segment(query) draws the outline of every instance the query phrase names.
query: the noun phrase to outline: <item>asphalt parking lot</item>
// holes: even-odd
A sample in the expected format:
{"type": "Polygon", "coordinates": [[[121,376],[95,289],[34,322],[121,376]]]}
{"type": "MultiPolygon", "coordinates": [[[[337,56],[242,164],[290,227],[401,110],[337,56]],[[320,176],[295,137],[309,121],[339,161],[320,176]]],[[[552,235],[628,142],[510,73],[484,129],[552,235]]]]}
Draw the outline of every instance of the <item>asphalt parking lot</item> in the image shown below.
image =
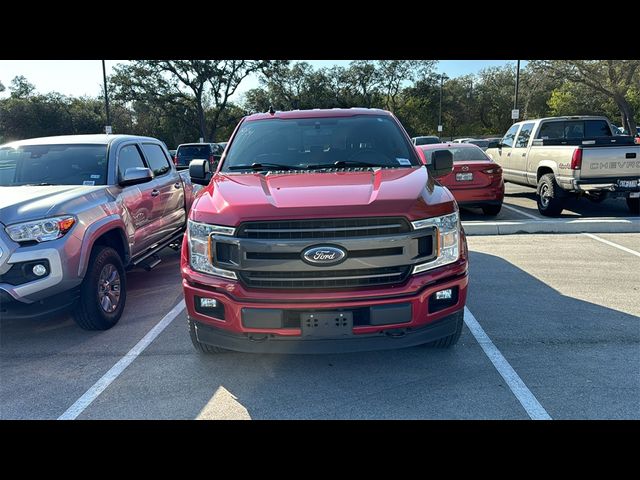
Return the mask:
{"type": "Polygon", "coordinates": [[[85,332],[76,327],[68,314],[45,320],[0,321],[0,418],[56,419],[63,415],[85,419],[121,418],[126,419],[330,419],[394,419],[433,418],[456,419],[615,419],[640,418],[640,286],[637,275],[640,265],[640,233],[589,236],[584,234],[469,237],[471,275],[466,324],[459,344],[448,351],[419,347],[390,351],[337,355],[293,356],[230,353],[213,356],[198,355],[190,344],[184,311],[165,317],[182,300],[177,253],[167,249],[163,253],[163,263],[151,272],[136,270],[130,273],[127,309],[119,324],[107,332],[85,332]],[[167,325],[137,357],[129,351],[161,320],[167,325]]]}
{"type": "MultiPolygon", "coordinates": [[[[505,196],[502,210],[496,217],[486,217],[479,208],[461,208],[461,217],[463,221],[480,221],[484,220],[497,221],[505,221],[531,219],[548,219],[538,212],[536,200],[536,188],[520,186],[510,183],[505,183],[505,196]]],[[[600,203],[596,203],[585,198],[568,198],[561,218],[573,219],[580,218],[629,217],[633,216],[630,212],[624,198],[608,198],[600,203]]]]}

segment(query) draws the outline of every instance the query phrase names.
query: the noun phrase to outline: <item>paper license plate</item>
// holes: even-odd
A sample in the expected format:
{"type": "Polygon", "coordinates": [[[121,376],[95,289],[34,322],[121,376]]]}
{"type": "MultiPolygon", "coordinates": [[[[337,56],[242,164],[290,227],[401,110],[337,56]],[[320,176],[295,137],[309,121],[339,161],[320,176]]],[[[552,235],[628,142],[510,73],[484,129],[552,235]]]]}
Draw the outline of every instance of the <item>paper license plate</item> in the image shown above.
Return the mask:
{"type": "Polygon", "coordinates": [[[473,180],[473,173],[457,173],[456,176],[456,180],[459,181],[469,181],[473,180]]]}

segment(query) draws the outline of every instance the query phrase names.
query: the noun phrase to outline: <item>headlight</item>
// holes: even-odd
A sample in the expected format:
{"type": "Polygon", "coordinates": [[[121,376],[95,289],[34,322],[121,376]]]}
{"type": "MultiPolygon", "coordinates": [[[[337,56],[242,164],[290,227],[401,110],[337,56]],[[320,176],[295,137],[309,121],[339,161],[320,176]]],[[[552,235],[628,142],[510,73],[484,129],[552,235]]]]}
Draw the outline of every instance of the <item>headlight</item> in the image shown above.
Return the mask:
{"type": "Polygon", "coordinates": [[[223,235],[233,235],[235,232],[235,228],[231,227],[213,225],[194,222],[190,220],[188,222],[188,235],[190,262],[190,266],[195,270],[204,273],[221,276],[226,278],[237,279],[235,272],[215,267],[212,263],[211,246],[211,234],[217,233],[223,235]]]}
{"type": "Polygon", "coordinates": [[[414,266],[412,273],[416,274],[457,261],[459,257],[459,251],[460,225],[458,212],[451,214],[412,222],[413,229],[420,229],[436,226],[436,250],[437,256],[435,260],[414,266]]]}
{"type": "Polygon", "coordinates": [[[30,241],[43,242],[57,239],[62,237],[72,228],[76,221],[73,216],[61,216],[59,217],[53,217],[40,220],[10,225],[4,229],[11,239],[16,242],[26,242],[30,241]]]}

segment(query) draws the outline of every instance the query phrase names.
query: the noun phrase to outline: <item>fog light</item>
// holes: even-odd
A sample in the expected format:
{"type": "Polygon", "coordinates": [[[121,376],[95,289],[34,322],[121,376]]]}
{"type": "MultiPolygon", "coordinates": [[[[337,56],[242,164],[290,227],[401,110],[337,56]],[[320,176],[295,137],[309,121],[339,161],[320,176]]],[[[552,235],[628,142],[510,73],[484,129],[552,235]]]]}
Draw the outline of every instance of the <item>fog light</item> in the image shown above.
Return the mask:
{"type": "Polygon", "coordinates": [[[33,274],[39,277],[44,276],[47,272],[47,270],[45,266],[41,264],[36,264],[32,269],[33,274]]]}
{"type": "Polygon", "coordinates": [[[436,292],[436,299],[439,300],[447,300],[452,298],[452,289],[447,289],[436,292]]]}
{"type": "Polygon", "coordinates": [[[214,308],[218,305],[216,299],[210,298],[200,298],[200,306],[203,308],[214,308]]]}

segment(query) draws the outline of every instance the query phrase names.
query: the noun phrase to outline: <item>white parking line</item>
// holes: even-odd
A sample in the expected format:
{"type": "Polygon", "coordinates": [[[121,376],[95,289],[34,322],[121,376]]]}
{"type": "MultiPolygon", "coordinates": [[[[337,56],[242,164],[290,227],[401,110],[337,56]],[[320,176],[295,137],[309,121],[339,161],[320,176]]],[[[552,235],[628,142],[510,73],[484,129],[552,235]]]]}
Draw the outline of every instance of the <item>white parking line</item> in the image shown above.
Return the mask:
{"type": "Polygon", "coordinates": [[[507,205],[503,203],[503,207],[525,216],[536,220],[541,220],[541,217],[536,216],[527,212],[523,211],[518,208],[512,207],[514,206],[507,205]]]}
{"type": "Polygon", "coordinates": [[[181,300],[178,304],[173,307],[147,334],[89,389],[72,405],[57,419],[59,420],[74,420],[132,363],[155,339],[185,308],[185,301],[181,300]]]}
{"type": "Polygon", "coordinates": [[[500,374],[532,420],[553,420],[501,353],[482,328],[468,308],[464,308],[464,321],[467,326],[489,359],[500,374]]]}
{"type": "Polygon", "coordinates": [[[585,235],[593,239],[614,247],[631,254],[640,257],[640,252],[636,251],[615,243],[605,239],[589,233],[583,233],[583,235],[585,235]]]}

